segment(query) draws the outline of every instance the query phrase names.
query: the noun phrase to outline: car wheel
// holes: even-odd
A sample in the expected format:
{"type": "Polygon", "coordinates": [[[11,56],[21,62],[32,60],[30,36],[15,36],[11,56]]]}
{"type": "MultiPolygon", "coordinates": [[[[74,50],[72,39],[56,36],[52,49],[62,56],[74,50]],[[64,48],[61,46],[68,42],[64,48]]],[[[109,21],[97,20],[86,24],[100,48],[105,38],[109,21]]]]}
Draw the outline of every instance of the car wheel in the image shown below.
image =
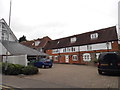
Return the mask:
{"type": "Polygon", "coordinates": [[[42,68],[42,66],[37,67],[40,68],[42,68]]]}
{"type": "Polygon", "coordinates": [[[51,66],[48,67],[51,68],[52,68],[52,64],[51,66]]]}
{"type": "Polygon", "coordinates": [[[98,70],[98,72],[101,76],[103,74],[101,70],[98,70]]]}
{"type": "Polygon", "coordinates": [[[44,66],[43,64],[44,68],[46,68],[45,64],[44,66]]]}
{"type": "Polygon", "coordinates": [[[42,65],[41,68],[44,68],[44,65],[42,65]]]}

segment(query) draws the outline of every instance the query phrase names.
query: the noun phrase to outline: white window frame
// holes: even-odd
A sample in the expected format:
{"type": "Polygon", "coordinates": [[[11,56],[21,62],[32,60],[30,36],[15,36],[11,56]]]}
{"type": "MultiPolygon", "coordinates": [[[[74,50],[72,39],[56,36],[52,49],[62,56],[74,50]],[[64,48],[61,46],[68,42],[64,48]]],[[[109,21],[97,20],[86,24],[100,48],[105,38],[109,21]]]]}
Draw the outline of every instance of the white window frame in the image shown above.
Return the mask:
{"type": "Polygon", "coordinates": [[[91,57],[90,53],[84,53],[83,56],[83,61],[91,61],[91,57]]]}
{"type": "Polygon", "coordinates": [[[65,62],[68,63],[69,63],[69,55],[65,55],[65,62]]]}
{"type": "Polygon", "coordinates": [[[71,43],[75,43],[77,39],[76,37],[71,37],[73,38],[70,38],[71,43]]]}
{"type": "Polygon", "coordinates": [[[90,51],[92,50],[92,45],[87,45],[87,50],[90,51]]]}
{"type": "Polygon", "coordinates": [[[59,53],[60,49],[53,49],[52,52],[53,54],[60,53],[60,51],[59,53]]]}
{"type": "Polygon", "coordinates": [[[99,33],[94,33],[90,35],[90,38],[93,39],[97,39],[99,35],[97,34],[99,33]]]}
{"type": "Polygon", "coordinates": [[[67,52],[66,51],[66,48],[63,48],[63,53],[67,52]]]}
{"type": "Polygon", "coordinates": [[[48,56],[50,57],[48,58],[52,60],[52,56],[48,56]]]}
{"type": "Polygon", "coordinates": [[[2,40],[8,40],[8,35],[4,32],[2,32],[2,40]]]}
{"type": "Polygon", "coordinates": [[[96,53],[96,59],[98,59],[100,54],[101,53],[96,53]]]}
{"type": "Polygon", "coordinates": [[[54,56],[54,61],[58,61],[58,56],[54,56]]]}
{"type": "Polygon", "coordinates": [[[76,47],[72,47],[72,52],[78,52],[79,50],[78,51],[79,47],[75,46],[76,47]]]}
{"type": "Polygon", "coordinates": [[[40,44],[40,41],[36,41],[34,42],[36,47],[37,46],[40,44]]]}
{"type": "Polygon", "coordinates": [[[72,61],[78,61],[78,55],[73,55],[72,57],[72,61]]]}
{"type": "Polygon", "coordinates": [[[72,52],[72,47],[67,47],[66,50],[67,48],[66,52],[72,52]]]}

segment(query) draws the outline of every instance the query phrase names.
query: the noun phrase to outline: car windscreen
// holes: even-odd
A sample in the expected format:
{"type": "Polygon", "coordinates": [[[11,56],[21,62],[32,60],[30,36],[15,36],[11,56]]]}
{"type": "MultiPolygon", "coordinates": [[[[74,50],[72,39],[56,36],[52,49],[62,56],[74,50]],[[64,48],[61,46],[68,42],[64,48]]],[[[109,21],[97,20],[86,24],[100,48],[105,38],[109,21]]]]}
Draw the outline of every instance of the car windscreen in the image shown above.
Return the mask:
{"type": "Polygon", "coordinates": [[[38,61],[52,61],[50,59],[42,58],[38,61]]]}
{"type": "Polygon", "coordinates": [[[41,58],[41,59],[38,60],[40,61],[45,61],[46,59],[45,58],[41,58]]]}

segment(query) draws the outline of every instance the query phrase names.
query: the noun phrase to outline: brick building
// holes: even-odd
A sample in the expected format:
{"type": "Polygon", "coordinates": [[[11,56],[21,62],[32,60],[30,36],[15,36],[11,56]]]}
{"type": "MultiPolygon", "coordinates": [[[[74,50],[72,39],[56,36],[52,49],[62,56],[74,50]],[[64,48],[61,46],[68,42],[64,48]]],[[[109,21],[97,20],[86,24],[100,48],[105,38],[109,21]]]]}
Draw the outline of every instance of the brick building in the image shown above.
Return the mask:
{"type": "Polygon", "coordinates": [[[70,63],[83,64],[87,64],[87,63],[92,61],[98,58],[99,54],[102,52],[116,52],[120,51],[119,48],[118,39],[118,35],[117,31],[116,26],[112,26],[114,27],[110,27],[102,29],[89,32],[81,34],[71,36],[54,40],[49,41],[45,47],[46,53],[50,55],[49,57],[51,60],[52,58],[55,63],[70,63]]]}
{"type": "Polygon", "coordinates": [[[36,39],[29,41],[24,41],[20,43],[26,46],[37,50],[41,52],[44,52],[44,47],[46,46],[47,42],[51,40],[48,36],[45,37],[36,39]]]}

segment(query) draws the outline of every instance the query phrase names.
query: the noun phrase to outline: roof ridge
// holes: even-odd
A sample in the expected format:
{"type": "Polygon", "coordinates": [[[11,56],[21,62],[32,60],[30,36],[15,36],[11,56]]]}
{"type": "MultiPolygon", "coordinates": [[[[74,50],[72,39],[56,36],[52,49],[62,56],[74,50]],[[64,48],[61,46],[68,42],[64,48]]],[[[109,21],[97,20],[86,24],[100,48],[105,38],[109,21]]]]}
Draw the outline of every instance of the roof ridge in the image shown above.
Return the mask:
{"type": "Polygon", "coordinates": [[[98,31],[101,31],[107,29],[116,27],[117,26],[112,26],[110,27],[104,28],[96,30],[85,32],[80,34],[76,34],[74,35],[68,36],[61,38],[53,40],[50,41],[57,41],[63,39],[72,37],[77,36],[84,34],[90,33],[98,31]]]}

